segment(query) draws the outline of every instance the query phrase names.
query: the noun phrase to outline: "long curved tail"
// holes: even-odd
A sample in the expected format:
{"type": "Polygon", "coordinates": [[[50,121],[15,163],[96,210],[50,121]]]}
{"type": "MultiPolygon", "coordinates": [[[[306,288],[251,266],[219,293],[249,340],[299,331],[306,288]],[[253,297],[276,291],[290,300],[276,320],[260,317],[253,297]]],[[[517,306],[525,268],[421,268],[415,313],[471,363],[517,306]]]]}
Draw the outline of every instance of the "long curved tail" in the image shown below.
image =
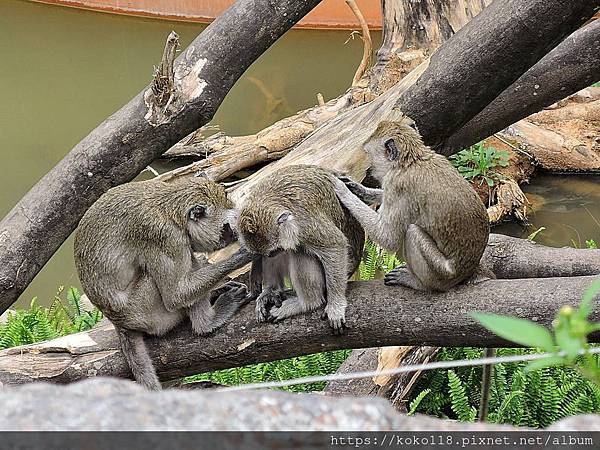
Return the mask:
{"type": "Polygon", "coordinates": [[[153,364],[144,341],[144,334],[140,332],[117,327],[116,326],[122,351],[129,366],[133,374],[134,379],[140,384],[152,390],[161,390],[162,386],[158,378],[153,364]]]}

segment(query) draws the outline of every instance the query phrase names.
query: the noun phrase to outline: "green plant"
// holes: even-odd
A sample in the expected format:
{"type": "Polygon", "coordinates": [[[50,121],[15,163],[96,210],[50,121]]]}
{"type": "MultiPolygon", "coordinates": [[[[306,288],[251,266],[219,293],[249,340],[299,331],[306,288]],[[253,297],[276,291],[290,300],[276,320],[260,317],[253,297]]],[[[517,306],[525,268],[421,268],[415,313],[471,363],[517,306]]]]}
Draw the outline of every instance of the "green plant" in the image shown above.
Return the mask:
{"type": "MultiPolygon", "coordinates": [[[[255,364],[242,367],[222,370],[187,377],[185,380],[189,382],[194,381],[207,380],[218,384],[231,385],[285,380],[293,378],[334,373],[350,354],[351,350],[340,350],[313,354],[266,363],[255,364]]],[[[325,383],[313,383],[303,385],[289,386],[281,389],[293,392],[307,392],[323,390],[325,383]]]]}
{"type": "Polygon", "coordinates": [[[503,176],[495,170],[498,166],[507,168],[509,156],[508,152],[496,149],[492,147],[487,147],[481,142],[477,144],[459,152],[450,157],[450,161],[463,177],[474,182],[478,180],[480,185],[485,182],[489,187],[493,187],[497,182],[503,180],[503,176]]]}
{"type": "Polygon", "coordinates": [[[37,298],[33,298],[28,309],[19,309],[9,313],[5,324],[0,325],[0,349],[38,342],[81,331],[88,330],[102,318],[102,314],[97,309],[85,310],[81,302],[81,294],[74,286],[67,289],[64,300],[61,296],[65,288],[61,286],[50,307],[43,307],[38,304],[37,298]]]}
{"type": "Polygon", "coordinates": [[[600,81],[597,82],[592,85],[594,87],[600,87],[600,81]]]}
{"type": "Polygon", "coordinates": [[[587,320],[592,311],[593,301],[600,290],[600,278],[591,284],[584,294],[578,308],[563,305],[552,325],[552,332],[546,328],[532,321],[520,318],[493,314],[473,313],[472,316],[486,328],[501,337],[508,340],[527,347],[536,347],[550,353],[561,352],[555,355],[529,363],[528,370],[534,370],[552,366],[570,366],[578,370],[584,376],[600,387],[600,370],[597,359],[589,351],[587,336],[592,333],[600,330],[600,323],[591,323],[587,320]]]}
{"type": "Polygon", "coordinates": [[[358,279],[363,280],[371,280],[391,270],[401,264],[403,262],[395,256],[395,254],[388,252],[369,239],[366,239],[364,247],[364,253],[358,271],[358,279]]]}
{"type": "MultiPolygon", "coordinates": [[[[548,426],[555,421],[575,414],[600,412],[600,388],[571,367],[549,367],[533,371],[527,369],[527,362],[495,364],[491,385],[488,421],[496,423],[505,423],[536,428],[548,426]]],[[[436,371],[426,372],[419,378],[410,398],[410,411],[445,418],[470,421],[475,419],[480,399],[482,367],[459,367],[451,371],[436,371]]],[[[484,349],[474,348],[442,348],[438,354],[437,361],[444,361],[479,358],[483,356],[484,349]]],[[[497,350],[499,356],[525,355],[538,352],[532,349],[518,349],[502,348],[497,350]]]]}

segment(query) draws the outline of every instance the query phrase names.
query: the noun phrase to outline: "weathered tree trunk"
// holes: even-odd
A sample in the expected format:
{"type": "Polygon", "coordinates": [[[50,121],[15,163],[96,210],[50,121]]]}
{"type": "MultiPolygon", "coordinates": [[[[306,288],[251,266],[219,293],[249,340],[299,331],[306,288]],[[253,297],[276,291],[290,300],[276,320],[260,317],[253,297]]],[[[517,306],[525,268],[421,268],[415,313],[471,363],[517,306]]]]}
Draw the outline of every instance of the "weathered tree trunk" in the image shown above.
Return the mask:
{"type": "MultiPolygon", "coordinates": [[[[180,327],[162,338],[147,339],[149,350],[161,380],[168,380],[202,372],[273,360],[322,351],[370,346],[401,345],[462,346],[504,346],[512,345],[482,328],[468,314],[472,311],[483,311],[529,318],[544,326],[549,326],[561,305],[577,305],[584,291],[596,276],[508,280],[492,280],[473,286],[461,286],[447,293],[430,294],[397,287],[387,287],[380,281],[350,283],[348,289],[347,332],[342,336],[333,336],[326,321],[320,320],[320,311],[276,324],[256,324],[253,306],[248,306],[219,331],[208,337],[195,336],[188,325],[180,327]]],[[[37,381],[69,382],[92,376],[131,377],[120,350],[116,334],[110,324],[81,333],[42,343],[8,349],[0,352],[0,382],[6,385],[37,381]]],[[[600,314],[597,310],[590,320],[600,320],[600,314]]]]}
{"type": "Polygon", "coordinates": [[[163,67],[168,75],[142,92],[93,131],[27,193],[0,223],[0,313],[10,306],[72,231],[85,211],[100,195],[113,186],[131,180],[153,160],[182,138],[211,119],[225,96],[244,71],[274,42],[321,0],[239,0],[202,32],[179,57],[172,68],[174,73],[169,74],[170,67],[163,67]]]}
{"type": "Polygon", "coordinates": [[[418,49],[429,55],[474,17],[482,11],[484,7],[490,4],[492,0],[432,0],[410,1],[382,0],[383,26],[383,41],[377,56],[379,67],[388,63],[393,55],[413,49],[418,49]]]}
{"type": "Polygon", "coordinates": [[[600,20],[595,20],[567,38],[512,84],[472,119],[458,130],[444,142],[438,151],[448,155],[479,141],[531,114],[536,112],[600,80],[600,20]]]}

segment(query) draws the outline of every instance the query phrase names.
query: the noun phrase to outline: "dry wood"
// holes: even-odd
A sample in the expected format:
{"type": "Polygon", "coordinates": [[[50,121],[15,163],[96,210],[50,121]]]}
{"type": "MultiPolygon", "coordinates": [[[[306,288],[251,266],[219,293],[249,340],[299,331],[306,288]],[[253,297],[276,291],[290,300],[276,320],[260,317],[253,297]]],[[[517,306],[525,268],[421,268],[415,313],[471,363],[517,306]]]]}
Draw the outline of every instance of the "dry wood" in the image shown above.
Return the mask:
{"type": "Polygon", "coordinates": [[[357,86],[363,77],[370,64],[372,52],[372,41],[368,25],[358,6],[354,0],[346,0],[346,2],[356,17],[361,27],[362,32],[361,37],[364,43],[363,48],[363,55],[360,63],[353,78],[352,86],[357,86]]]}

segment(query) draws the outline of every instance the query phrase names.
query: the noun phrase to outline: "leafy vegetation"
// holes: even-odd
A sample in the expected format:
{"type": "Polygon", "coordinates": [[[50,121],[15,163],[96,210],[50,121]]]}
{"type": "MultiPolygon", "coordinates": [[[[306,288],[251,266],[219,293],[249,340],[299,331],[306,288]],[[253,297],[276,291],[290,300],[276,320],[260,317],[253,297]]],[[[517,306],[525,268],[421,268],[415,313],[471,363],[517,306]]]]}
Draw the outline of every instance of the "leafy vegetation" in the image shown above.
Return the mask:
{"type": "MultiPolygon", "coordinates": [[[[334,373],[350,354],[351,350],[340,350],[313,354],[271,362],[249,365],[244,367],[221,370],[192,376],[185,379],[187,382],[205,380],[224,385],[232,385],[253,383],[284,380],[301,377],[334,373]]],[[[307,392],[320,391],[325,387],[325,383],[313,383],[309,384],[290,386],[282,389],[292,392],[307,392]]]]}
{"type": "Polygon", "coordinates": [[[76,288],[71,287],[64,292],[64,287],[60,287],[49,309],[39,305],[37,298],[33,298],[28,309],[21,309],[8,313],[6,323],[0,325],[0,349],[42,341],[77,332],[88,330],[102,318],[101,312],[96,309],[86,310],[83,306],[81,300],[81,294],[76,288]],[[65,293],[65,298],[60,297],[65,293]]]}
{"type": "Polygon", "coordinates": [[[509,156],[508,152],[496,149],[492,147],[487,147],[481,142],[477,144],[459,152],[450,157],[450,161],[463,177],[472,182],[477,182],[481,185],[485,182],[489,187],[493,187],[496,183],[503,180],[503,176],[495,170],[499,167],[507,167],[509,156]]]}
{"type": "Polygon", "coordinates": [[[546,328],[532,321],[524,319],[493,314],[476,313],[471,315],[485,327],[497,335],[520,345],[539,348],[549,353],[559,352],[562,354],[531,362],[527,367],[530,370],[554,366],[569,366],[577,370],[585,377],[600,387],[600,369],[597,358],[589,352],[590,346],[587,339],[589,334],[600,331],[600,323],[590,323],[588,319],[593,310],[593,302],[600,290],[600,279],[596,279],[589,287],[584,294],[578,309],[567,305],[561,308],[552,324],[552,332],[546,328]]]}
{"type": "Polygon", "coordinates": [[[357,275],[359,280],[369,280],[379,278],[384,274],[401,264],[401,260],[397,258],[395,254],[385,251],[372,241],[368,239],[365,242],[363,258],[359,266],[357,275]]]}
{"type": "MultiPolygon", "coordinates": [[[[527,363],[496,364],[494,367],[489,408],[488,421],[531,427],[545,427],[562,418],[581,413],[600,413],[600,387],[589,381],[578,371],[569,367],[549,367],[539,370],[528,370],[527,363]]],[[[410,411],[439,417],[465,421],[474,421],[479,407],[482,371],[482,367],[460,367],[453,370],[425,372],[419,379],[411,397],[410,411]],[[418,405],[413,408],[413,402],[418,405]]],[[[483,356],[483,349],[475,348],[442,348],[438,354],[437,361],[443,361],[479,358],[483,356]]],[[[514,349],[505,348],[496,350],[499,356],[507,356],[536,353],[534,349],[514,349]]]]}

